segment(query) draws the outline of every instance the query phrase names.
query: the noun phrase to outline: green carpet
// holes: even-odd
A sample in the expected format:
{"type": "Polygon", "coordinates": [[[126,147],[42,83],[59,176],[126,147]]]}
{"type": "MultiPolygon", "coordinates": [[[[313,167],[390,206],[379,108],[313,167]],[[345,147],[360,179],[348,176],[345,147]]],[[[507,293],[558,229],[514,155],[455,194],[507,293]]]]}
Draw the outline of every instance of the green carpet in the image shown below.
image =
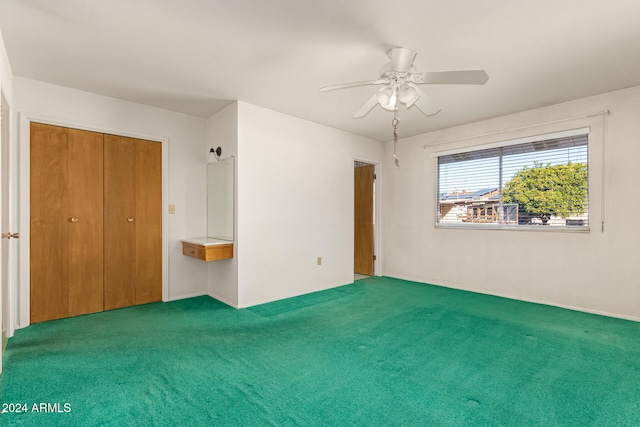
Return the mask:
{"type": "Polygon", "coordinates": [[[274,315],[292,311],[333,300],[349,295],[347,291],[342,290],[343,287],[306,294],[298,297],[285,299],[248,308],[251,311],[264,317],[269,317],[274,315]]]}
{"type": "Polygon", "coordinates": [[[272,305],[259,314],[260,308],[236,310],[207,297],[147,305],[38,324],[17,331],[7,346],[0,383],[1,403],[27,404],[27,413],[0,413],[0,425],[65,426],[268,426],[640,426],[640,323],[388,278],[371,278],[328,291],[329,297],[303,296],[272,305]],[[33,412],[40,405],[59,412],[33,412]]]}

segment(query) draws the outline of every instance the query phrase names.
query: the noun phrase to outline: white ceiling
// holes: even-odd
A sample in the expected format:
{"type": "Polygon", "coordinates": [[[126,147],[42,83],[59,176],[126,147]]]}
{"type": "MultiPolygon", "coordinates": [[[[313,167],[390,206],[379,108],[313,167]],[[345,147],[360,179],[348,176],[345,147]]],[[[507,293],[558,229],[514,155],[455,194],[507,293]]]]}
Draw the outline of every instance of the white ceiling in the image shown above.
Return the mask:
{"type": "Polygon", "coordinates": [[[207,118],[236,99],[382,141],[390,140],[393,114],[378,107],[363,119],[350,118],[379,87],[370,86],[323,93],[317,91],[322,86],[377,78],[379,68],[387,61],[386,50],[397,45],[419,52],[414,64],[418,71],[485,69],[491,78],[485,86],[426,85],[421,87],[443,108],[437,116],[423,117],[416,109],[400,110],[399,135],[404,137],[640,84],[640,3],[636,0],[394,0],[0,0],[0,24],[13,74],[207,118]]]}

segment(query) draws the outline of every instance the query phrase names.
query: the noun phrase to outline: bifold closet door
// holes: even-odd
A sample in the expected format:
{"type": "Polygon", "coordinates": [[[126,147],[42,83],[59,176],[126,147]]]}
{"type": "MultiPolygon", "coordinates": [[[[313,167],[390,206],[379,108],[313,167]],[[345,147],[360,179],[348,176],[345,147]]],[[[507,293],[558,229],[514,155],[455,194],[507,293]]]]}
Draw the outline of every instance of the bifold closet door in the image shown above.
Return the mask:
{"type": "Polygon", "coordinates": [[[161,301],[162,297],[162,154],[161,143],[144,140],[136,140],[136,215],[138,219],[136,223],[136,296],[135,303],[140,304],[161,301]]]}
{"type": "Polygon", "coordinates": [[[161,300],[162,296],[161,196],[161,143],[105,134],[104,145],[104,257],[105,263],[104,286],[104,302],[105,310],[131,306],[161,300]]]}
{"type": "Polygon", "coordinates": [[[103,284],[103,134],[73,129],[69,129],[69,159],[68,164],[70,189],[69,194],[68,234],[69,316],[73,316],[102,311],[104,307],[103,284]]]}
{"type": "Polygon", "coordinates": [[[34,123],[30,124],[30,322],[34,323],[103,310],[102,205],[103,201],[102,186],[102,134],[70,129],[62,127],[34,123]]]}

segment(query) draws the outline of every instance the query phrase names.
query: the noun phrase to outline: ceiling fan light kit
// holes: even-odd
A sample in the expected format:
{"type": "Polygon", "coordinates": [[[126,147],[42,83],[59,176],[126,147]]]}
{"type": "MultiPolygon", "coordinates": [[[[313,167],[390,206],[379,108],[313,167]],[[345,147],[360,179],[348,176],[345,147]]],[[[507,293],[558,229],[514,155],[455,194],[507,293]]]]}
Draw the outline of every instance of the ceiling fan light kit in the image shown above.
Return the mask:
{"type": "Polygon", "coordinates": [[[419,96],[416,89],[408,84],[405,84],[399,87],[398,99],[401,103],[405,104],[408,109],[418,100],[419,96]]]}
{"type": "Polygon", "coordinates": [[[397,108],[396,104],[397,98],[397,90],[395,87],[391,87],[387,86],[379,90],[376,95],[376,99],[378,103],[384,109],[389,111],[393,111],[397,108]]]}

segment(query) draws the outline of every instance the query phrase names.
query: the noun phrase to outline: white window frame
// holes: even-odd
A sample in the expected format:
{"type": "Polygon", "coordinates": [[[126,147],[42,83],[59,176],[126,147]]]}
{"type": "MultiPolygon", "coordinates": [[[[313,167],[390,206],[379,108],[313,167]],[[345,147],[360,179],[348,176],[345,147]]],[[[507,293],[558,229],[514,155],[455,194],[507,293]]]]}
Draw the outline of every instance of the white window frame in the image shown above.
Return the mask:
{"type": "MultiPolygon", "coordinates": [[[[588,225],[580,226],[549,226],[527,225],[513,225],[493,223],[461,223],[439,222],[439,178],[438,158],[442,156],[467,153],[495,148],[499,148],[528,143],[552,139],[563,138],[582,135],[587,135],[589,140],[589,135],[591,132],[591,127],[582,127],[578,128],[556,132],[536,135],[496,142],[442,151],[434,152],[431,155],[436,166],[435,171],[435,184],[434,195],[435,205],[434,224],[435,228],[452,229],[506,230],[550,232],[580,232],[584,233],[590,231],[591,217],[591,189],[588,181],[587,184],[587,210],[589,219],[588,225]]],[[[587,164],[588,176],[591,176],[591,161],[588,156],[587,164]]],[[[591,141],[587,141],[587,151],[590,152],[591,141]]]]}

